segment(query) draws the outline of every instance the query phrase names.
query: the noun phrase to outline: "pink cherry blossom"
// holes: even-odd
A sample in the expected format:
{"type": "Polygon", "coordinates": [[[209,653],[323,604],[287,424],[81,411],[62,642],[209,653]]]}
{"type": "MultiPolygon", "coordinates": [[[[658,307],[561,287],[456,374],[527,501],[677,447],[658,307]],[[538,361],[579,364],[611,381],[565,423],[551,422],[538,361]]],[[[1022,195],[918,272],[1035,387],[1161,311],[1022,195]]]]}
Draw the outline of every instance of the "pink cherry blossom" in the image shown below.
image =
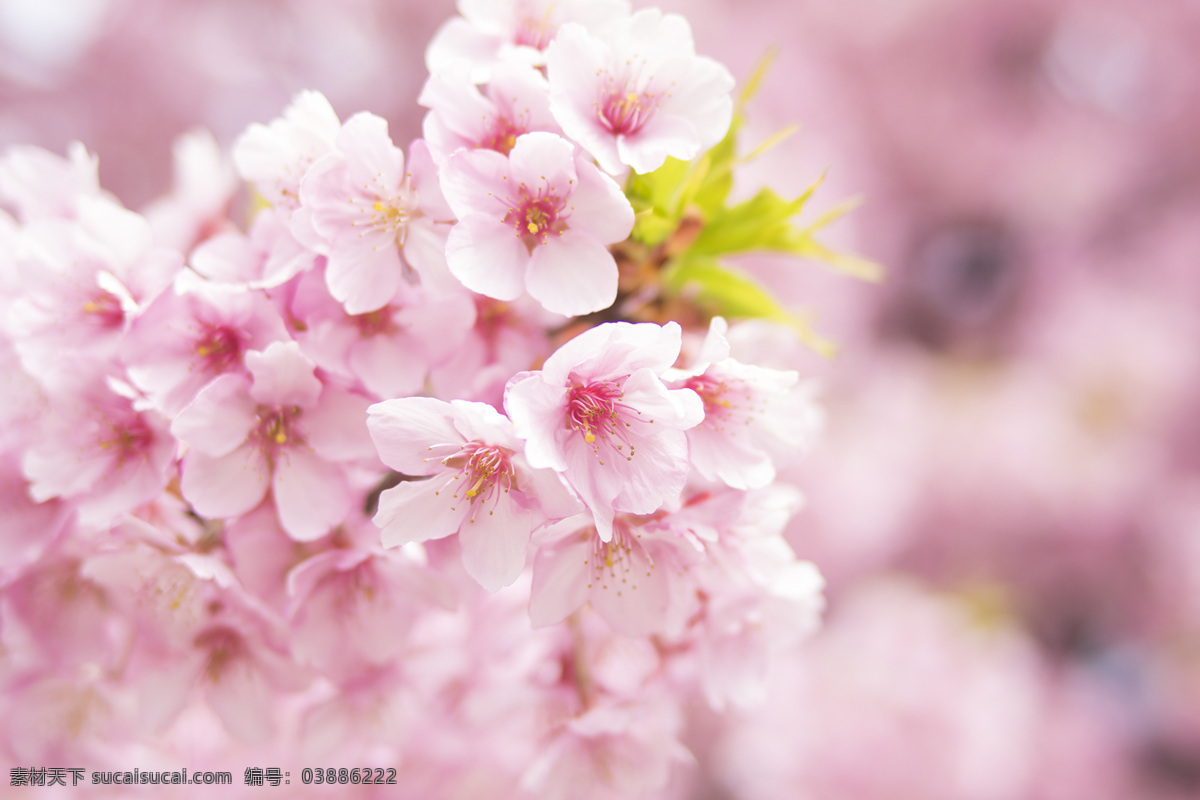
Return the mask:
{"type": "Polygon", "coordinates": [[[529,612],[534,626],[556,625],[586,603],[618,633],[631,636],[677,632],[694,606],[694,584],[684,576],[689,567],[704,559],[704,548],[696,537],[660,518],[619,515],[613,520],[611,540],[603,541],[588,516],[575,517],[555,527],[555,535],[543,534],[534,565],[529,612]]]}
{"type": "Polygon", "coordinates": [[[75,219],[79,198],[101,196],[98,178],[98,161],[79,141],[69,145],[66,159],[36,146],[15,147],[6,151],[0,162],[0,208],[8,210],[23,222],[48,218],[75,219]]]}
{"type": "Polygon", "coordinates": [[[691,626],[685,637],[695,648],[703,691],[710,706],[719,712],[730,706],[748,709],[766,700],[767,671],[773,656],[816,631],[824,605],[824,580],[814,564],[798,559],[781,532],[803,504],[803,497],[792,486],[778,484],[748,492],[726,490],[693,495],[670,520],[676,527],[693,532],[703,544],[705,556],[688,574],[701,605],[689,620],[691,626]]]}
{"type": "Polygon", "coordinates": [[[719,142],[728,130],[734,108],[730,95],[734,82],[727,69],[715,61],[695,55],[690,26],[682,17],[647,8],[619,22],[599,36],[576,24],[565,24],[546,52],[552,112],[566,134],[594,156],[604,170],[617,175],[626,165],[639,173],[654,171],[670,156],[688,161],[719,142]]]}
{"type": "Polygon", "coordinates": [[[233,284],[249,288],[270,289],[282,285],[295,276],[310,269],[325,258],[296,241],[292,235],[285,212],[275,208],[267,208],[257,214],[248,232],[230,231],[219,233],[203,242],[193,250],[189,258],[191,268],[200,275],[215,282],[233,284]]]}
{"type": "Polygon", "coordinates": [[[200,515],[220,518],[238,516],[255,508],[270,488],[281,524],[298,541],[320,538],[343,519],[354,502],[342,462],[371,456],[372,448],[363,425],[368,399],[321,382],[314,374],[314,364],[301,353],[296,342],[274,342],[263,351],[249,351],[244,358],[250,377],[234,374],[223,375],[210,382],[172,423],[172,433],[189,447],[182,464],[181,491],[200,515]]]}
{"type": "Polygon", "coordinates": [[[690,460],[698,472],[708,480],[721,480],[736,489],[761,488],[774,481],[777,468],[795,459],[809,447],[821,424],[821,411],[810,398],[811,386],[797,387],[798,373],[743,364],[729,357],[729,344],[725,337],[728,326],[722,317],[712,319],[707,337],[693,367],[668,382],[674,388],[690,388],[700,396],[705,405],[705,420],[688,432],[690,460]]]}
{"type": "Polygon", "coordinates": [[[582,796],[602,800],[640,796],[666,788],[673,764],[691,762],[692,756],[677,738],[682,722],[679,712],[661,687],[654,695],[639,697],[636,703],[598,705],[569,720],[548,743],[523,777],[522,785],[539,797],[560,800],[582,796]]]}
{"type": "Polygon", "coordinates": [[[667,389],[660,376],[676,361],[681,345],[680,327],[673,321],[662,327],[651,323],[607,323],[580,334],[548,358],[542,370],[515,375],[506,389],[504,405],[519,435],[526,440],[525,451],[531,465],[559,471],[592,511],[601,540],[611,541],[613,513],[650,514],[682,491],[688,473],[686,430],[699,424],[704,418],[703,402],[691,389],[667,389]]]}
{"type": "Polygon", "coordinates": [[[231,372],[244,373],[243,355],[249,350],[264,350],[272,341],[285,341],[289,338],[280,315],[264,296],[239,288],[198,280],[193,272],[181,273],[173,291],[164,292],[135,319],[121,345],[121,355],[131,379],[164,414],[173,417],[212,379],[231,372]]]}
{"type": "Polygon", "coordinates": [[[431,286],[446,285],[445,236],[453,219],[438,186],[433,161],[425,144],[419,140],[411,146],[407,170],[402,152],[391,142],[385,120],[365,112],[351,116],[335,137],[336,150],[315,164],[300,185],[301,208],[293,219],[292,229],[298,240],[329,256],[325,276],[331,292],[352,315],[377,310],[394,294],[409,267],[431,286]]]}
{"type": "Polygon", "coordinates": [[[438,592],[431,575],[426,574],[421,566],[393,555],[354,550],[332,550],[313,557],[295,568],[288,577],[289,592],[293,598],[290,619],[292,650],[297,659],[340,681],[371,669],[385,666],[398,657],[407,644],[405,635],[425,607],[438,601],[438,592]]]}
{"type": "Polygon", "coordinates": [[[344,377],[378,399],[394,398],[422,393],[432,368],[447,362],[461,346],[476,322],[476,308],[471,296],[460,285],[445,293],[438,293],[402,282],[383,306],[373,311],[352,315],[330,295],[324,276],[319,269],[296,280],[288,308],[292,320],[299,323],[295,336],[303,352],[327,373],[344,377]]]}
{"type": "Polygon", "coordinates": [[[196,622],[194,635],[181,642],[162,643],[139,641],[128,668],[137,675],[138,714],[151,729],[161,734],[197,694],[201,694],[229,734],[243,743],[260,743],[269,738],[276,727],[278,698],[304,687],[310,675],[290,657],[281,621],[255,608],[252,599],[244,596],[236,586],[222,587],[215,581],[207,581],[208,601],[203,608],[204,617],[196,622]]]}
{"type": "Polygon", "coordinates": [[[462,16],[451,19],[435,34],[426,51],[426,63],[430,73],[437,74],[464,62],[470,69],[470,79],[476,83],[487,82],[491,76],[491,67],[498,62],[512,62],[538,67],[545,65],[545,50],[563,24],[567,22],[581,23],[590,30],[601,28],[630,13],[628,0],[471,0],[460,0],[458,7],[462,16]]]}
{"type": "Polygon", "coordinates": [[[281,116],[268,125],[252,124],[239,138],[233,148],[232,158],[239,174],[253,185],[257,192],[270,204],[289,214],[299,206],[299,190],[301,181],[311,166],[320,158],[332,150],[340,127],[338,118],[328,100],[317,91],[305,91],[296,95],[281,116]]]}
{"type": "Polygon", "coordinates": [[[485,588],[492,592],[515,581],[525,565],[527,544],[532,530],[549,520],[563,517],[578,509],[551,471],[530,469],[521,453],[521,445],[508,420],[489,405],[460,401],[446,402],[430,398],[407,398],[387,401],[370,407],[369,429],[384,463],[407,476],[429,476],[427,480],[407,480],[382,494],[375,521],[383,530],[383,545],[390,547],[458,534],[465,569],[485,588]]]}
{"type": "Polygon", "coordinates": [[[181,266],[180,254],[154,247],[146,220],[105,198],[80,200],[77,221],[41,219],[23,228],[14,257],[16,268],[26,291],[14,299],[2,324],[11,337],[24,369],[49,388],[86,384],[113,364],[120,341],[139,305],[153,298],[173,280],[181,266]]]}
{"type": "Polygon", "coordinates": [[[548,84],[540,72],[529,66],[518,64],[499,64],[492,68],[489,82],[483,91],[467,80],[460,69],[431,75],[421,93],[418,102],[430,109],[423,123],[424,137],[435,160],[440,164],[459,148],[485,148],[508,155],[520,135],[535,131],[558,132],[558,126],[549,111],[548,84]]]}
{"type": "Polygon", "coordinates": [[[56,497],[70,500],[79,513],[81,523],[90,526],[107,526],[115,517],[153,499],[169,481],[176,448],[163,417],[153,411],[141,409],[131,388],[114,385],[95,384],[78,392],[59,396],[43,419],[40,439],[23,454],[22,470],[30,482],[30,495],[39,502],[56,497]]]}
{"type": "Polygon", "coordinates": [[[537,132],[519,136],[507,158],[492,150],[462,150],[450,157],[440,176],[446,198],[459,220],[450,233],[445,254],[451,273],[469,289],[500,300],[514,300],[525,291],[550,311],[571,316],[604,309],[615,301],[618,275],[615,261],[605,246],[626,238],[633,226],[633,209],[617,185],[576,152],[569,142],[551,133],[537,132]]]}

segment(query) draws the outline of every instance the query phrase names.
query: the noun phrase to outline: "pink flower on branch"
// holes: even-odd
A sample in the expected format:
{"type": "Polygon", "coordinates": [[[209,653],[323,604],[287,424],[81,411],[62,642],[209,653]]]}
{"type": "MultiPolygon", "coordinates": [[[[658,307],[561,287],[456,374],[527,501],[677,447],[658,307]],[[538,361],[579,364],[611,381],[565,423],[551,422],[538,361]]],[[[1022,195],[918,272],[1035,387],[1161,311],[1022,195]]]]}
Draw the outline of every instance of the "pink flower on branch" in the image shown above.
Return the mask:
{"type": "Polygon", "coordinates": [[[591,510],[602,541],[611,540],[613,513],[620,511],[637,514],[655,513],[666,499],[680,495],[688,475],[686,430],[702,422],[705,413],[699,396],[690,389],[668,389],[660,378],[680,354],[681,330],[673,321],[662,327],[655,324],[607,323],[584,332],[550,355],[541,371],[517,374],[507,386],[504,405],[519,435],[526,440],[525,451],[531,465],[558,470],[591,510]]]}
{"type": "Polygon", "coordinates": [[[243,356],[248,351],[265,349],[272,341],[287,341],[288,335],[279,313],[263,295],[233,286],[199,280],[193,272],[184,272],[176,280],[174,290],[162,293],[135,318],[127,336],[121,342],[120,354],[132,380],[165,415],[174,416],[212,379],[231,372],[244,373],[243,356]]]}
{"type": "Polygon", "coordinates": [[[436,162],[441,163],[458,149],[485,148],[508,156],[520,135],[535,131],[558,132],[558,127],[550,113],[547,81],[535,68],[519,64],[501,64],[494,67],[487,87],[482,91],[467,79],[461,68],[429,76],[418,101],[430,110],[423,123],[424,136],[436,162]]]}
{"type": "Polygon", "coordinates": [[[547,540],[540,545],[534,565],[529,614],[535,627],[560,623],[586,602],[617,633],[632,636],[678,632],[694,604],[695,585],[684,577],[688,568],[704,558],[704,547],[694,535],[673,525],[669,515],[665,518],[622,515],[613,520],[611,540],[603,541],[587,517],[572,518],[546,532],[547,540]]]}
{"type": "Polygon", "coordinates": [[[224,374],[208,384],[174,421],[171,432],[189,447],[182,464],[181,492],[202,517],[235,517],[254,509],[271,488],[281,524],[297,540],[312,540],[325,534],[343,519],[353,503],[342,462],[370,457],[373,452],[363,424],[369,400],[331,385],[325,385],[315,376],[313,363],[302,355],[296,342],[275,342],[263,351],[247,352],[245,359],[250,378],[237,374],[224,374]]]}
{"type": "Polygon", "coordinates": [[[459,0],[458,8],[462,16],[451,19],[435,35],[426,52],[426,64],[432,74],[461,64],[469,68],[471,80],[477,83],[489,81],[494,64],[506,62],[539,67],[545,65],[546,49],[564,23],[573,22],[584,25],[588,30],[597,30],[630,13],[628,0],[459,0]]]}
{"type": "Polygon", "coordinates": [[[585,314],[609,307],[616,298],[618,273],[615,261],[605,246],[626,239],[634,224],[634,211],[616,183],[599,171],[560,136],[537,131],[519,137],[507,158],[492,150],[461,150],[449,158],[441,176],[446,198],[459,220],[450,233],[445,254],[451,273],[471,290],[501,300],[514,300],[526,291],[548,310],[567,315],[585,314]]]}
{"type": "Polygon", "coordinates": [[[715,317],[695,364],[689,371],[672,370],[667,383],[674,388],[690,388],[704,401],[705,420],[688,432],[689,452],[693,467],[708,480],[719,480],[736,489],[762,488],[774,480],[777,468],[794,460],[809,448],[822,423],[821,409],[812,401],[810,387],[798,385],[798,373],[744,364],[730,357],[730,347],[725,335],[728,327],[723,317],[715,317]]]}
{"type": "Polygon", "coordinates": [[[508,419],[486,404],[455,400],[449,403],[431,398],[403,398],[376,404],[369,409],[368,426],[384,463],[405,475],[425,477],[429,480],[408,480],[382,494],[375,521],[383,530],[383,545],[389,547],[458,534],[465,570],[490,592],[513,583],[524,568],[530,533],[545,522],[575,513],[579,507],[551,471],[531,469],[522,454],[522,447],[508,419]]]}
{"type": "Polygon", "coordinates": [[[418,139],[411,147],[407,170],[403,153],[391,142],[385,119],[364,112],[349,118],[336,137],[336,150],[314,164],[300,185],[301,207],[292,220],[292,231],[298,240],[328,256],[326,279],[331,293],[352,315],[373,311],[387,303],[411,267],[426,283],[445,286],[445,236],[452,219],[437,183],[434,165],[426,145],[418,139]]]}
{"type": "Polygon", "coordinates": [[[684,18],[648,8],[614,25],[599,36],[576,24],[565,24],[548,50],[547,60],[551,111],[565,133],[590,153],[607,173],[618,174],[627,166],[642,174],[661,167],[668,156],[689,161],[724,138],[731,122],[733,106],[730,94],[735,82],[727,69],[712,59],[696,56],[690,28],[684,18]]]}

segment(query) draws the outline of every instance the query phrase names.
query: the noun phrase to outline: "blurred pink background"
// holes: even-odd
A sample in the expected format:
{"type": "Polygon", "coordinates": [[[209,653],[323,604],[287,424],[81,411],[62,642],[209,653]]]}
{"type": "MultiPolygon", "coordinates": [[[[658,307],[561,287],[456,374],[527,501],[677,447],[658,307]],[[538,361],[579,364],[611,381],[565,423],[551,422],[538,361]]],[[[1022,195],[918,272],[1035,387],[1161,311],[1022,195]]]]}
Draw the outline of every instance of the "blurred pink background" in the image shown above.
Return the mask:
{"type": "MultiPolygon", "coordinates": [[[[841,343],[842,356],[827,362],[783,341],[771,359],[821,378],[830,427],[819,450],[799,470],[810,503],[789,532],[797,553],[816,562],[830,582],[826,629],[776,671],[769,707],[720,725],[697,710],[692,747],[700,762],[680,795],[711,798],[1200,798],[1200,303],[1200,3],[1190,0],[760,0],[673,0],[659,5],[690,18],[700,52],[723,61],[740,80],[770,47],[779,53],[762,93],[749,108],[750,142],[796,122],[802,130],[737,175],[744,193],[767,182],[783,193],[800,191],[829,167],[815,210],[861,195],[866,202],[828,231],[831,243],[882,262],[888,277],[875,287],[788,258],[762,256],[743,263],[790,304],[812,310],[822,331],[841,343]]],[[[226,148],[250,122],[270,120],[300,88],[320,89],[342,117],[366,108],[388,119],[398,144],[419,135],[424,43],[454,9],[450,0],[205,0],[0,0],[0,150],[22,142],[60,152],[77,139],[99,156],[101,183],[134,209],[170,189],[172,138],[202,125],[226,148]]]]}

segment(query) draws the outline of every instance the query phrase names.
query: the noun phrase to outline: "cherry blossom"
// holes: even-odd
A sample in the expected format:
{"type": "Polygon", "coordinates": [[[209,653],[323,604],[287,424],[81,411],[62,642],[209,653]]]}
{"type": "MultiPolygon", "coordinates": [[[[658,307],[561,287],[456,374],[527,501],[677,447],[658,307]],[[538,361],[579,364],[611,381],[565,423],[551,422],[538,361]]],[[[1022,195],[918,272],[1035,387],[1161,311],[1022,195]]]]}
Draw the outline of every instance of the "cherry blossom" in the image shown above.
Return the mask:
{"type": "Polygon", "coordinates": [[[264,350],[273,341],[286,341],[288,337],[282,318],[266,298],[237,287],[231,288],[198,280],[192,272],[180,274],[172,291],[164,292],[138,315],[122,343],[120,353],[131,379],[164,414],[173,417],[212,379],[231,372],[244,373],[243,357],[249,350],[264,350]]]}
{"type": "Polygon", "coordinates": [[[666,499],[680,495],[688,474],[686,431],[704,420],[703,403],[691,389],[668,389],[660,378],[677,358],[681,344],[679,325],[673,322],[661,327],[651,323],[607,323],[580,334],[548,358],[542,370],[515,375],[506,389],[504,405],[519,435],[526,440],[525,453],[531,465],[559,471],[592,512],[601,541],[611,541],[613,513],[621,511],[637,514],[653,514],[666,499]]]}
{"type": "Polygon", "coordinates": [[[298,240],[328,256],[325,275],[331,292],[353,314],[375,311],[389,300],[411,267],[427,283],[445,285],[445,236],[453,219],[439,191],[432,160],[426,146],[419,140],[412,145],[407,170],[402,152],[391,143],[385,120],[365,112],[351,116],[335,137],[336,150],[318,161],[305,176],[300,187],[301,207],[293,218],[292,229],[298,240]]]}
{"type": "Polygon", "coordinates": [[[210,517],[232,517],[248,512],[260,503],[270,488],[283,528],[297,540],[320,538],[344,518],[354,500],[341,462],[371,456],[370,442],[362,425],[369,400],[320,381],[314,374],[314,364],[302,355],[296,342],[274,342],[263,351],[249,351],[244,358],[250,377],[229,373],[212,380],[172,422],[172,433],[189,447],[182,463],[181,491],[199,514],[210,517]]]}
{"type": "Polygon", "coordinates": [[[61,398],[49,408],[42,422],[42,437],[25,451],[22,466],[32,498],[40,502],[53,497],[68,499],[76,507],[83,525],[105,526],[115,517],[153,499],[168,482],[176,445],[167,430],[167,420],[153,411],[140,408],[134,392],[127,386],[100,384],[61,398]]]}
{"type": "Polygon", "coordinates": [[[330,295],[322,270],[313,270],[295,281],[287,310],[303,352],[329,374],[342,377],[379,399],[419,394],[424,388],[432,369],[449,361],[463,344],[476,322],[476,307],[470,295],[460,287],[442,294],[402,282],[383,306],[362,314],[350,314],[330,295]]]}
{"type": "Polygon", "coordinates": [[[704,560],[704,548],[696,537],[664,520],[620,515],[613,520],[611,540],[603,541],[589,517],[571,518],[542,537],[534,567],[529,614],[535,627],[560,623],[586,602],[618,633],[633,636],[677,631],[694,607],[693,586],[684,575],[690,566],[704,560]]]}
{"type": "Polygon", "coordinates": [[[102,194],[99,184],[97,158],[89,153],[82,143],[74,142],[69,147],[66,159],[38,147],[16,147],[8,150],[0,162],[0,208],[8,210],[23,222],[47,218],[72,219],[77,216],[77,203],[82,198],[94,198],[102,194]]]}
{"type": "Polygon", "coordinates": [[[375,520],[382,529],[385,547],[458,534],[464,566],[471,576],[491,592],[514,582],[525,565],[527,546],[531,531],[549,519],[561,518],[577,508],[552,471],[530,469],[521,453],[521,446],[508,420],[486,404],[458,401],[446,402],[429,398],[405,398],[372,405],[368,425],[384,463],[407,476],[428,477],[428,481],[408,479],[383,493],[375,520]]]}
{"type": "Polygon", "coordinates": [[[301,181],[311,166],[320,158],[332,150],[340,128],[339,120],[328,100],[318,92],[306,91],[298,94],[279,117],[268,125],[252,124],[234,145],[232,157],[239,174],[254,185],[257,192],[270,204],[290,214],[300,205],[299,190],[301,181]]]}
{"type": "Polygon", "coordinates": [[[674,388],[690,388],[704,401],[705,420],[688,432],[689,456],[695,469],[708,480],[721,480],[736,489],[762,488],[774,480],[777,468],[800,456],[813,440],[821,424],[821,411],[812,400],[810,387],[798,387],[799,374],[740,363],[729,357],[729,344],[725,337],[728,326],[723,318],[715,317],[696,361],[690,370],[672,372],[679,377],[667,382],[674,388]]]}
{"type": "Polygon", "coordinates": [[[470,67],[470,79],[476,83],[487,82],[491,76],[491,67],[497,62],[512,62],[539,67],[545,64],[545,50],[565,22],[577,22],[591,29],[601,28],[631,13],[628,0],[460,0],[458,7],[462,16],[450,20],[435,34],[426,51],[426,63],[430,73],[437,74],[464,62],[470,67]]]}
{"type": "Polygon", "coordinates": [[[459,148],[486,148],[508,156],[520,135],[535,131],[558,132],[558,127],[549,111],[548,85],[541,73],[531,67],[519,64],[498,64],[492,69],[489,83],[482,91],[467,80],[459,70],[431,75],[422,90],[418,102],[430,109],[423,123],[424,137],[435,160],[440,164],[459,148]]]}
{"type": "Polygon", "coordinates": [[[626,238],[633,225],[633,209],[616,184],[575,151],[570,143],[555,134],[536,132],[520,136],[507,157],[490,150],[462,150],[451,156],[440,175],[446,198],[459,220],[447,240],[446,257],[451,273],[469,289],[500,300],[514,300],[526,291],[551,312],[574,315],[600,310],[614,303],[617,290],[617,267],[606,245],[626,238]]]}
{"type": "Polygon", "coordinates": [[[578,24],[565,24],[547,50],[551,111],[567,135],[586,149],[607,173],[619,174],[626,165],[641,174],[661,167],[667,157],[689,160],[721,141],[731,123],[733,78],[721,64],[695,54],[690,28],[682,17],[648,9],[638,12],[597,36],[578,24]]]}

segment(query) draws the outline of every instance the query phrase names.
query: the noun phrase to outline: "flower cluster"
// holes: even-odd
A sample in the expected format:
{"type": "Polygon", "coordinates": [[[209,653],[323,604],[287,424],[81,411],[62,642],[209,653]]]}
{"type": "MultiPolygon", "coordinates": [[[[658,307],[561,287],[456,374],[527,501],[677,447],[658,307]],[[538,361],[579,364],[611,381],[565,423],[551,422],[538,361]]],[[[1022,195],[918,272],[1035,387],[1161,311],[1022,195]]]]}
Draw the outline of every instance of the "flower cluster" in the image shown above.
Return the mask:
{"type": "MultiPolygon", "coordinates": [[[[735,205],[728,200],[737,121],[729,71],[696,53],[683,18],[608,2],[465,3],[429,48],[424,137],[400,149],[382,118],[363,112],[342,121],[320,93],[303,92],[270,124],[250,126],[226,156],[199,135],[177,151],[184,181],[147,216],[126,209],[98,186],[96,160],[78,146],[65,158],[18,148],[0,158],[0,432],[1,710],[8,719],[51,719],[39,734],[5,744],[21,760],[77,755],[112,764],[149,737],[182,748],[197,725],[221,728],[236,742],[269,742],[285,729],[300,753],[373,753],[373,763],[403,765],[407,783],[462,797],[475,785],[545,797],[619,796],[665,789],[675,763],[687,759],[680,726],[692,696],[718,710],[760,698],[769,655],[816,627],[822,579],[781,537],[802,496],[776,474],[808,449],[822,417],[800,375],[734,359],[717,289],[735,277],[712,258],[759,245],[787,250],[810,240],[808,231],[780,227],[800,206],[768,193],[735,205]],[[248,184],[249,228],[230,218],[248,184]]],[[[786,318],[762,298],[741,314],[786,318]]]]}

